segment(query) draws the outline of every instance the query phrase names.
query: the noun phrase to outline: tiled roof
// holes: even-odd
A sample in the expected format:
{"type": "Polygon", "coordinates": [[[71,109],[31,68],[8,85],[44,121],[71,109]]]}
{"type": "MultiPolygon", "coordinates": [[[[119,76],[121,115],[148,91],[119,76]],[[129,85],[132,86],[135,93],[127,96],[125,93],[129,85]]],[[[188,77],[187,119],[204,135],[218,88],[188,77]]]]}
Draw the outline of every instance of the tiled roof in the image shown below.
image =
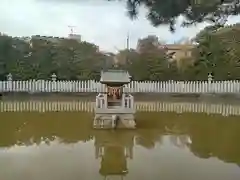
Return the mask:
{"type": "Polygon", "coordinates": [[[118,83],[128,83],[132,80],[130,80],[130,76],[128,72],[123,70],[105,70],[107,71],[102,71],[101,73],[101,77],[100,82],[104,82],[107,83],[107,82],[112,83],[110,82],[115,83],[113,82],[118,83]]]}

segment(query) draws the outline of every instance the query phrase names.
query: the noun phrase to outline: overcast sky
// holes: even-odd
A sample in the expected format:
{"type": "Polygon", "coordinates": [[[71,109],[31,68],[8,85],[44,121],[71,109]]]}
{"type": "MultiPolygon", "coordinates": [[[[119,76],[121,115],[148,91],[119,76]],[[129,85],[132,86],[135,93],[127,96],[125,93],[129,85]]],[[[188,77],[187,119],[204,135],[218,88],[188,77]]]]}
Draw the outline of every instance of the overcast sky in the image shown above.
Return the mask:
{"type": "MultiPolygon", "coordinates": [[[[131,21],[126,14],[125,4],[118,2],[109,2],[102,0],[91,0],[87,1],[77,0],[1,0],[0,5],[0,32],[13,36],[45,35],[66,37],[70,33],[69,25],[76,26],[74,32],[82,35],[82,39],[99,45],[101,50],[110,51],[116,51],[115,46],[119,49],[126,47],[126,38],[128,31],[130,35],[130,46],[135,47],[138,39],[151,34],[157,35],[162,40],[168,43],[174,42],[186,37],[192,38],[198,32],[207,25],[204,23],[188,28],[177,28],[177,32],[173,34],[169,32],[168,26],[161,26],[157,28],[152,27],[151,25],[145,17],[146,12],[143,8],[138,19],[138,20],[131,21]]],[[[240,17],[234,17],[229,20],[229,23],[233,23],[240,22],[240,17]]]]}

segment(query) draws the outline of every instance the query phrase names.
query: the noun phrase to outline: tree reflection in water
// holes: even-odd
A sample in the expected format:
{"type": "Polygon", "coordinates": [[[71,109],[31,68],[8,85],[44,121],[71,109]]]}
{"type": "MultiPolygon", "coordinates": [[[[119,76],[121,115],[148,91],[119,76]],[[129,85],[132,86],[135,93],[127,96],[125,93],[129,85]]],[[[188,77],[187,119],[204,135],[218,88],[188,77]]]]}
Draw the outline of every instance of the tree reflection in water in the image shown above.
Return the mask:
{"type": "Polygon", "coordinates": [[[188,113],[179,115],[175,113],[139,113],[137,116],[137,129],[129,131],[100,131],[92,129],[92,116],[87,113],[70,113],[62,112],[60,113],[1,113],[0,118],[0,147],[5,148],[13,146],[17,144],[27,146],[34,144],[39,144],[43,142],[49,143],[57,139],[66,144],[72,143],[93,141],[94,139],[97,158],[101,159],[101,164],[100,173],[105,176],[108,174],[122,173],[123,175],[127,173],[127,158],[133,158],[133,149],[134,145],[139,145],[145,148],[150,149],[155,148],[156,144],[163,145],[162,139],[168,137],[172,144],[180,148],[188,148],[196,157],[205,158],[215,157],[225,162],[231,162],[240,165],[240,124],[239,117],[232,116],[230,117],[225,117],[218,115],[212,115],[188,113]]]}

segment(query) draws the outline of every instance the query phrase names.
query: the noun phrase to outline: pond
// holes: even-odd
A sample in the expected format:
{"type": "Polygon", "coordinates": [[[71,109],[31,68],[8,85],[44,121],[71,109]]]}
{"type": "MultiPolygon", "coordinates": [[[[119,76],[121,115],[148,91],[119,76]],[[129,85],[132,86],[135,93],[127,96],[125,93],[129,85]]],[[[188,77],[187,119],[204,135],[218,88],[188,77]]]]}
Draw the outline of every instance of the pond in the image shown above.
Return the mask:
{"type": "Polygon", "coordinates": [[[131,180],[148,179],[157,180],[161,179],[166,180],[200,180],[204,179],[208,180],[240,180],[240,117],[232,113],[233,115],[224,116],[218,113],[184,112],[179,113],[173,112],[141,111],[137,113],[137,130],[98,130],[92,129],[92,112],[66,111],[61,111],[57,112],[49,111],[44,112],[40,111],[23,111],[7,112],[1,109],[0,118],[0,179],[3,180],[74,180],[78,179],[87,180],[98,180],[106,178],[113,179],[127,179],[131,180]]]}

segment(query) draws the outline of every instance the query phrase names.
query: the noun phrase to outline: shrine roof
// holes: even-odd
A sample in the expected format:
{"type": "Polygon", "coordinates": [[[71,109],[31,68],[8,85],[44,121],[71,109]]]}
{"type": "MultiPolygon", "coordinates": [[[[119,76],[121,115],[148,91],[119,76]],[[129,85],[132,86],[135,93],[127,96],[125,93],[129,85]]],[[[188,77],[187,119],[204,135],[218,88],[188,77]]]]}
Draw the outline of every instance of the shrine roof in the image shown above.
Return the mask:
{"type": "Polygon", "coordinates": [[[101,77],[100,82],[103,83],[109,84],[114,83],[119,83],[126,84],[131,82],[131,77],[128,72],[128,71],[123,70],[119,70],[109,69],[111,70],[106,70],[101,72],[101,77]]]}

